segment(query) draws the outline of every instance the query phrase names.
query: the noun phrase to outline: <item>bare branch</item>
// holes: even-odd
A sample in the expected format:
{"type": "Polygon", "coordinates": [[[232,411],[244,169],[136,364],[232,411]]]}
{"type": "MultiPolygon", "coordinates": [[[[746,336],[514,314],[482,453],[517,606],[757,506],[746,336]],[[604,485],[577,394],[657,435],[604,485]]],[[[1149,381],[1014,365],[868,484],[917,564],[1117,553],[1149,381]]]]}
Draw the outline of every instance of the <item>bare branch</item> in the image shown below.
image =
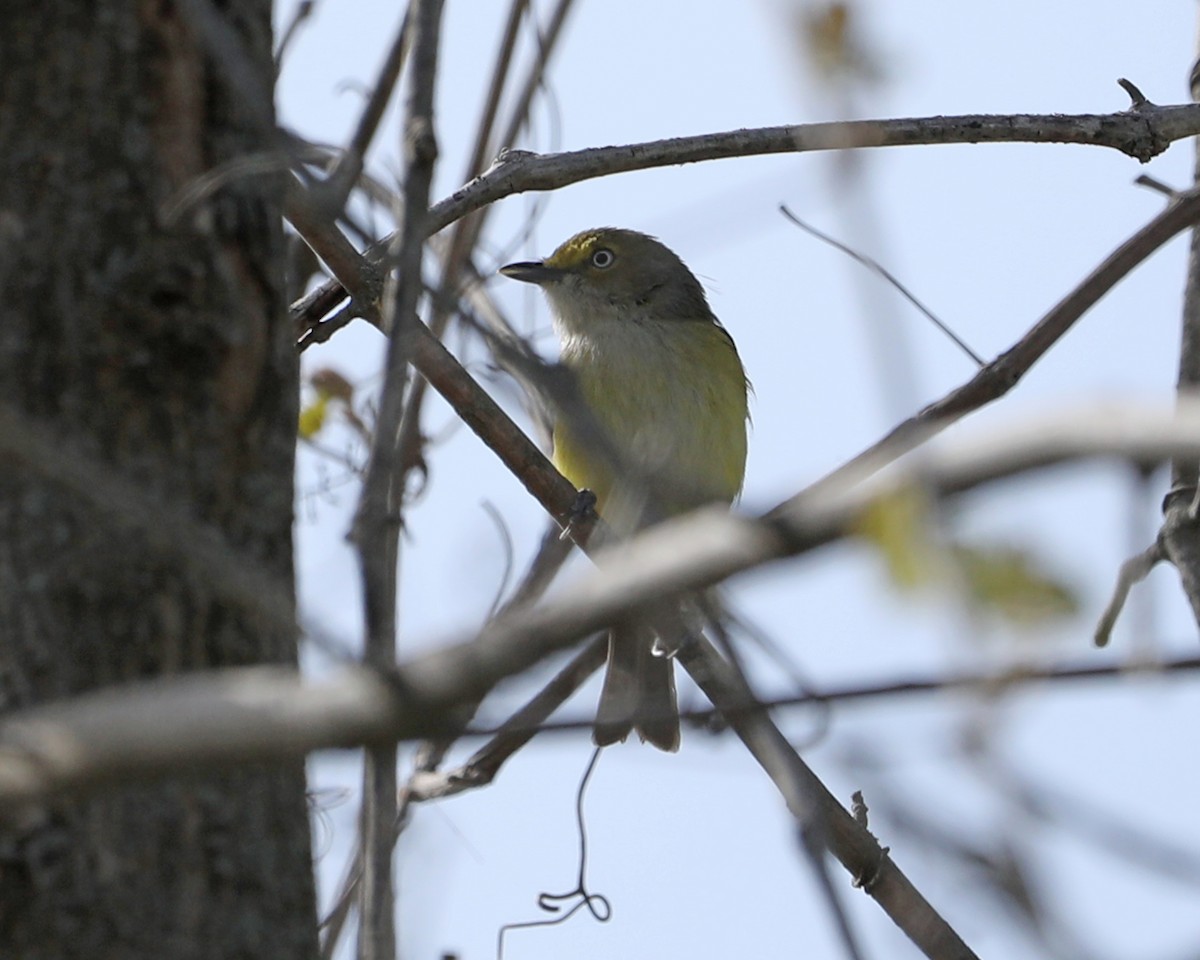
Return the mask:
{"type": "Polygon", "coordinates": [[[1169,199],[1174,199],[1178,192],[1172,187],[1158,179],[1147,174],[1142,174],[1135,178],[1134,184],[1144,186],[1161,194],[1169,199]]]}
{"type": "MultiPolygon", "coordinates": [[[[10,714],[0,726],[0,801],[4,816],[18,816],[22,806],[57,795],[83,796],[107,788],[168,776],[195,775],[236,764],[270,762],[320,750],[428,736],[431,717],[407,705],[401,687],[361,668],[350,668],[320,682],[308,681],[288,667],[245,667],[113,687],[57,704],[10,714]]],[[[906,678],[820,689],[791,697],[771,698],[753,706],[753,711],[823,702],[845,703],[955,691],[994,693],[999,688],[1029,684],[1092,682],[1133,674],[1180,675],[1200,672],[1200,656],[1157,663],[1113,663],[1016,669],[1003,674],[984,673],[906,678]]],[[[428,799],[465,790],[476,775],[469,760],[461,784],[449,786],[450,776],[420,777],[413,783],[414,799],[428,799]]],[[[590,729],[591,720],[545,726],[540,729],[575,732],[590,729]]],[[[559,675],[586,664],[587,647],[559,675]]],[[[712,710],[687,712],[686,718],[708,720],[712,710]]],[[[487,744],[474,755],[488,765],[487,744]]],[[[500,728],[506,733],[520,730],[515,721],[500,728]]],[[[421,690],[409,691],[419,707],[421,690]]]]}
{"type": "Polygon", "coordinates": [[[1158,563],[1167,559],[1161,543],[1157,541],[1143,552],[1125,561],[1120,568],[1112,597],[1102,614],[1094,631],[1094,642],[1097,647],[1103,647],[1107,645],[1116,622],[1123,609],[1129,593],[1134,585],[1144,580],[1158,563]]]}
{"type": "Polygon", "coordinates": [[[436,232],[471,211],[507,196],[528,191],[545,191],[612,174],[695,162],[773,154],[895,146],[998,142],[1063,143],[1110,147],[1145,162],[1164,151],[1171,142],[1200,134],[1200,106],[1188,104],[1173,106],[1152,106],[1111,114],[1061,115],[978,115],[836,122],[731,131],[617,146],[591,148],[567,153],[539,155],[526,151],[509,151],[486,173],[431,208],[430,232],[436,232]]]}
{"type": "MultiPolygon", "coordinates": [[[[1182,587],[1197,621],[1200,625],[1200,538],[1196,535],[1200,529],[1197,513],[1197,504],[1200,500],[1199,466],[1195,458],[1175,458],[1171,466],[1171,489],[1163,503],[1164,520],[1158,539],[1164,554],[1177,569],[1182,587]]],[[[1181,320],[1180,351],[1177,380],[1177,394],[1182,401],[1200,389],[1200,230],[1192,230],[1181,320]]],[[[1194,146],[1193,169],[1194,190],[1200,189],[1200,142],[1194,146]]],[[[1193,97],[1197,98],[1196,76],[1193,72],[1193,97]]]]}
{"type": "MultiPolygon", "coordinates": [[[[576,637],[611,621],[618,611],[721,579],[735,570],[816,545],[841,534],[861,503],[841,515],[841,520],[821,530],[812,527],[812,518],[803,519],[806,509],[830,506],[814,493],[829,490],[820,483],[804,506],[788,503],[757,524],[727,515],[694,516],[690,535],[675,541],[664,539],[677,524],[664,524],[635,542],[642,554],[626,555],[586,583],[598,591],[591,596],[585,589],[582,604],[569,611],[553,605],[493,624],[484,632],[504,644],[511,624],[520,622],[525,655],[563,629],[576,637]],[[656,558],[687,559],[680,569],[646,560],[656,558]],[[625,571],[635,577],[614,575],[613,570],[636,559],[625,571]],[[710,547],[723,542],[723,549],[714,554],[710,547]]],[[[1093,302],[1165,239],[1194,222],[1198,204],[1189,194],[1111,256],[1085,283],[1029,332],[1024,339],[969,383],[893,432],[891,443],[873,448],[835,475],[838,481],[863,477],[935,431],[934,427],[1004,394],[1093,302]]],[[[511,438],[515,447],[499,441],[489,404],[494,407],[437,341],[420,327],[412,355],[418,368],[531,489],[565,492],[564,482],[532,447],[519,431],[511,438]]],[[[556,517],[566,520],[570,513],[564,500],[542,500],[556,517]]],[[[780,777],[793,761],[785,759],[767,770],[780,777]]],[[[1062,446],[1056,443],[1055,451],[1040,456],[1061,456],[1062,446]]],[[[796,782],[780,785],[796,793],[796,782]]],[[[516,428],[502,417],[502,429],[516,428]]]]}
{"type": "MultiPolygon", "coordinates": [[[[1151,104],[1119,113],[1075,115],[978,115],[836,122],[740,130],[539,156],[527,151],[509,151],[501,155],[492,168],[431,208],[427,228],[432,235],[469,213],[505,197],[528,191],[548,191],[602,176],[672,165],[749,156],[872,147],[993,142],[1070,143],[1114,148],[1144,162],[1166,149],[1172,142],[1200,134],[1200,105],[1161,106],[1151,104]]],[[[345,295],[333,281],[307,296],[301,318],[310,328],[345,295]]],[[[366,253],[369,259],[380,258],[390,241],[389,237],[366,253]]]]}
{"type": "MultiPolygon", "coordinates": [[[[411,37],[412,72],[403,133],[406,166],[399,229],[394,236],[389,258],[396,266],[385,377],[373,444],[351,535],[358,549],[363,586],[366,633],[366,661],[382,672],[392,669],[396,655],[396,575],[400,518],[409,464],[398,457],[399,428],[403,415],[414,328],[420,325],[415,312],[423,288],[422,269],[429,191],[437,153],[433,112],[442,0],[413,0],[406,16],[405,30],[411,37]]],[[[392,886],[392,850],[397,809],[396,747],[392,744],[368,750],[364,771],[360,960],[392,960],[395,955],[395,907],[392,886]]]]}
{"type": "Polygon", "coordinates": [[[1014,344],[966,382],[894,428],[885,436],[815,484],[810,490],[841,484],[870,460],[881,466],[880,452],[889,447],[896,456],[914,447],[918,436],[923,441],[963,417],[1007,394],[1045,353],[1096,303],[1126,275],[1176,235],[1200,222],[1200,189],[1178,194],[1178,199],[1115,250],[1065,297],[1040,319],[1014,344]]]}
{"type": "Polygon", "coordinates": [[[1137,110],[1150,106],[1154,106],[1134,83],[1125,78],[1119,78],[1117,82],[1129,95],[1131,99],[1131,108],[1137,110]]]}
{"type": "Polygon", "coordinates": [[[769,559],[810,549],[841,534],[872,499],[921,480],[934,495],[952,496],[1028,470],[1087,457],[1116,456],[1144,463],[1168,458],[1177,452],[1200,456],[1200,404],[1169,414],[1122,405],[1099,413],[1093,408],[1014,429],[985,441],[962,441],[928,453],[919,468],[895,469],[892,474],[835,494],[806,497],[756,520],[706,509],[663,523],[597,557],[601,568],[576,583],[566,598],[496,620],[476,636],[408,663],[391,684],[363,670],[350,670],[334,684],[301,685],[310,691],[298,696],[293,674],[262,667],[232,672],[246,683],[217,679],[165,680],[10,717],[1,727],[7,760],[26,772],[0,774],[0,801],[31,799],[47,791],[106,781],[105,764],[114,764],[118,776],[131,776],[138,768],[134,750],[114,751],[139,728],[135,741],[161,742],[160,756],[151,748],[144,770],[157,774],[214,762],[268,757],[273,745],[289,752],[437,733],[439,710],[487,692],[499,681],[647,601],[704,586],[769,559]],[[168,732],[154,718],[159,710],[179,714],[168,732]],[[271,709],[264,717],[247,713],[249,703],[266,703],[271,709]],[[180,697],[178,710],[167,709],[173,696],[180,697]]]}
{"type": "MultiPolygon", "coordinates": [[[[968,958],[976,956],[917,890],[866,828],[847,812],[799,756],[763,710],[730,710],[726,717],[741,740],[779,788],[791,812],[806,833],[819,842],[819,847],[830,850],[862,887],[929,958],[968,958]]],[[[697,644],[685,644],[679,655],[680,662],[718,709],[724,706],[734,708],[746,705],[746,694],[728,666],[713,650],[705,651],[697,644]]]]}
{"type": "Polygon", "coordinates": [[[801,229],[854,260],[884,279],[919,311],[979,367],[984,367],[986,363],[963,339],[933,313],[886,268],[876,260],[821,231],[797,217],[785,204],[779,204],[779,210],[788,220],[801,229]]]}
{"type": "Polygon", "coordinates": [[[439,772],[429,771],[414,777],[409,787],[415,800],[428,800],[448,796],[491,783],[504,763],[535,736],[551,713],[570,697],[604,662],[607,652],[607,637],[601,634],[587,644],[532,700],[509,718],[489,741],[456,770],[439,772]]]}
{"type": "Polygon", "coordinates": [[[376,82],[373,86],[350,143],[339,158],[327,182],[328,193],[322,204],[328,213],[335,214],[342,209],[354,185],[363,171],[366,154],[374,137],[400,75],[407,51],[411,6],[405,12],[376,82]]]}
{"type": "MultiPolygon", "coordinates": [[[[439,340],[444,336],[447,325],[457,303],[463,269],[468,263],[486,219],[488,208],[483,208],[457,222],[443,259],[439,295],[435,297],[429,328],[439,340]]],[[[488,102],[478,130],[474,153],[467,172],[468,178],[479,174],[495,117],[496,102],[503,87],[503,80],[512,63],[511,54],[520,17],[527,5],[521,0],[514,0],[507,29],[498,55],[488,102]]],[[[543,81],[543,72],[556,45],[564,22],[574,0],[560,0],[526,81],[502,142],[506,144],[515,136],[525,122],[533,92],[543,81]]],[[[398,455],[401,462],[420,462],[423,457],[420,423],[428,380],[419,378],[414,381],[399,432],[398,455]]]]}
{"type": "MultiPolygon", "coordinates": [[[[298,685],[292,672],[261,668],[113,690],[11,717],[0,729],[0,800],[11,803],[58,791],[236,761],[249,762],[327,746],[436,735],[456,706],[480,696],[499,681],[639,605],[710,583],[736,570],[818,545],[847,531],[866,503],[919,480],[933,493],[948,496],[1021,471],[1087,455],[1114,454],[1142,463],[1177,455],[1200,456],[1200,404],[1185,405],[1174,416],[1136,411],[1126,404],[1097,416],[1096,409],[1028,426],[985,442],[960,443],[928,454],[921,464],[846,490],[802,498],[758,520],[708,510],[661,524],[598,557],[599,571],[577,584],[566,599],[497,619],[476,637],[407,664],[391,684],[363,670],[348,671],[333,684],[298,685]]],[[[834,800],[730,673],[731,668],[710,650],[695,642],[680,650],[680,659],[777,783],[800,822],[821,831],[833,853],[930,956],[971,955],[868,834],[834,800]]]]}
{"type": "Polygon", "coordinates": [[[21,802],[68,792],[77,795],[146,778],[199,773],[211,767],[301,756],[314,749],[384,742],[412,709],[403,706],[395,688],[372,671],[351,667],[326,682],[303,682],[294,668],[262,666],[145,681],[132,687],[111,687],[67,701],[10,714],[0,726],[0,801],[11,814],[21,802]]]}

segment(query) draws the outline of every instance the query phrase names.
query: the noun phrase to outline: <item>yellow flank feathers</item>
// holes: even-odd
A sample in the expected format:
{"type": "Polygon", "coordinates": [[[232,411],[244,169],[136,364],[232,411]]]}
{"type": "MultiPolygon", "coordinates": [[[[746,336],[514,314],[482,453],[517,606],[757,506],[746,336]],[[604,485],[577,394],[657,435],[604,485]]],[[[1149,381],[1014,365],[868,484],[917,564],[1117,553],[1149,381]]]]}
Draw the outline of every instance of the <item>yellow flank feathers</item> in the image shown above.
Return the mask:
{"type": "MultiPolygon", "coordinates": [[[[722,328],[706,318],[689,321],[641,321],[617,329],[596,331],[590,336],[570,336],[563,343],[562,361],[575,373],[583,398],[621,455],[646,474],[652,497],[668,515],[711,501],[731,502],[741,489],[746,459],[747,383],[733,342],[722,328]]],[[[602,514],[615,485],[610,464],[574,429],[569,418],[558,421],[554,431],[554,464],[576,486],[596,493],[602,514]]]]}

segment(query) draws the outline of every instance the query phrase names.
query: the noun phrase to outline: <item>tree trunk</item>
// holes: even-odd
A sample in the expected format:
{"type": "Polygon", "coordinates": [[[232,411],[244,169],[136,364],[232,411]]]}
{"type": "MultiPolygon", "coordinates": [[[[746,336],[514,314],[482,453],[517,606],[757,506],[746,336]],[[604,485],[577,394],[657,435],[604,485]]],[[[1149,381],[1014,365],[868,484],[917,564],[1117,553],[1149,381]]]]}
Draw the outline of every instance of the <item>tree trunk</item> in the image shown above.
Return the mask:
{"type": "MultiPolygon", "coordinates": [[[[270,1],[179,3],[162,0],[55,0],[0,3],[0,709],[7,711],[134,679],[226,665],[294,662],[291,525],[297,366],[284,310],[280,179],[257,172],[238,176],[170,218],[167,205],[202,174],[271,146],[273,69],[270,1]],[[265,580],[279,588],[259,604],[236,584],[265,580]],[[183,14],[213,11],[221,31],[200,31],[183,14]]],[[[294,763],[160,784],[121,786],[87,799],[58,798],[41,808],[0,812],[0,958],[185,958],[312,957],[316,952],[315,913],[303,767],[294,763]]]]}

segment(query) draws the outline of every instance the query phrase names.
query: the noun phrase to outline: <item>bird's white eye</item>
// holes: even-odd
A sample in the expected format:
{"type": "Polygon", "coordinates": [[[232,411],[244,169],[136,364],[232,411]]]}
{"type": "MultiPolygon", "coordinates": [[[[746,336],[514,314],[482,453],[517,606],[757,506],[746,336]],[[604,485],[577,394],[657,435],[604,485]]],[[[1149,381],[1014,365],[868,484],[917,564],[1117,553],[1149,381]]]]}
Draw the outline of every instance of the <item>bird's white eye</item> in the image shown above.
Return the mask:
{"type": "Polygon", "coordinates": [[[615,256],[613,252],[606,248],[601,248],[594,251],[590,259],[593,266],[600,269],[605,269],[612,265],[615,260],[615,256]]]}

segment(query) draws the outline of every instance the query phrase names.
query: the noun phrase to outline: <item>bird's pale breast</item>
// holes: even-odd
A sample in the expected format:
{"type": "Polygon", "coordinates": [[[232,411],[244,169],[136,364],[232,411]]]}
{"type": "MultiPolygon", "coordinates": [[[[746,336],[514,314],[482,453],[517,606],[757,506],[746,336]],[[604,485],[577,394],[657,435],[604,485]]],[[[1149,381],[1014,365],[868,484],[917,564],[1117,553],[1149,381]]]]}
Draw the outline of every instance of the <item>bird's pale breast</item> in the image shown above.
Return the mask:
{"type": "MultiPolygon", "coordinates": [[[[618,450],[650,478],[653,496],[664,513],[677,513],[709,501],[731,502],[741,488],[746,460],[747,381],[729,334],[711,321],[634,321],[564,338],[562,360],[576,373],[583,398],[618,450]]],[[[578,487],[596,492],[601,508],[621,486],[615,479],[612,467],[567,419],[556,424],[554,463],[578,487]]]]}

